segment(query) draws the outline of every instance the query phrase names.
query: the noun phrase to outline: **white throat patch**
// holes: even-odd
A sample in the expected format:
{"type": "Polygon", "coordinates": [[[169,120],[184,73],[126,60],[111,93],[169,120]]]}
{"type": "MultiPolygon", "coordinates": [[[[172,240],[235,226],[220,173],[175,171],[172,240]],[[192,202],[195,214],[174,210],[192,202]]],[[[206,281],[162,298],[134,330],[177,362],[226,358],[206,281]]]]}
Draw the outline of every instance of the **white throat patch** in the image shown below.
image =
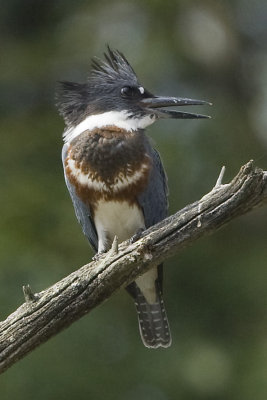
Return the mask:
{"type": "Polygon", "coordinates": [[[143,129],[155,122],[156,118],[153,114],[149,115],[139,118],[131,118],[129,112],[125,111],[111,111],[100,114],[92,115],[87,117],[80,123],[76,127],[71,127],[64,131],[63,136],[64,142],[68,143],[77,137],[82,133],[87,130],[92,130],[96,128],[102,128],[106,126],[115,126],[119,128],[124,129],[128,131],[134,131],[139,129],[143,129]]]}

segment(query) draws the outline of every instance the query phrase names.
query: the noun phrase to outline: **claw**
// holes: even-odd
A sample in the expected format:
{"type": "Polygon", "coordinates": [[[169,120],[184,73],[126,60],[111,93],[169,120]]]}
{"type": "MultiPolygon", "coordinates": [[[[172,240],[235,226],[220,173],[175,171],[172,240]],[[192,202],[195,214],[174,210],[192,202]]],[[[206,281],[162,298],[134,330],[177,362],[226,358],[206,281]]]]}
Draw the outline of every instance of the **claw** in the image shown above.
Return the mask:
{"type": "Polygon", "coordinates": [[[132,244],[139,240],[141,238],[143,231],[144,233],[145,228],[139,228],[136,232],[130,239],[130,244],[132,244]]]}
{"type": "Polygon", "coordinates": [[[106,252],[105,251],[101,251],[101,252],[96,253],[92,258],[93,261],[98,261],[106,252]]]}

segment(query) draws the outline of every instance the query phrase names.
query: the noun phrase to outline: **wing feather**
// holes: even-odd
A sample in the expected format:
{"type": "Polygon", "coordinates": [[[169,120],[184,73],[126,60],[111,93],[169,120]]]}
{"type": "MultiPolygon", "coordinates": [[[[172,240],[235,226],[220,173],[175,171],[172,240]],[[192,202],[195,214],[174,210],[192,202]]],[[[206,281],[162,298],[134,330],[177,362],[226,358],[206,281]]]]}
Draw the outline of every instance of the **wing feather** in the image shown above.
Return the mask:
{"type": "Polygon", "coordinates": [[[151,149],[151,156],[153,161],[153,165],[149,181],[147,188],[138,198],[139,203],[143,210],[145,221],[146,228],[147,228],[157,223],[163,219],[166,218],[168,210],[168,192],[167,177],[163,167],[161,159],[159,154],[156,149],[151,149]]]}

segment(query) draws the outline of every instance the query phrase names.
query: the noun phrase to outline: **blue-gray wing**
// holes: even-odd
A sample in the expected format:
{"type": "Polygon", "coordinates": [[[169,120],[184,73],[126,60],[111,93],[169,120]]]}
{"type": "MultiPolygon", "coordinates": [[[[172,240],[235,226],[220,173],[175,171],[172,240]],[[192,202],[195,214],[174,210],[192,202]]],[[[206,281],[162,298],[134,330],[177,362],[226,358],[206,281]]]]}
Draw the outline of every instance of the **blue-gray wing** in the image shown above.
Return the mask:
{"type": "MultiPolygon", "coordinates": [[[[146,228],[151,226],[166,218],[168,210],[168,194],[167,177],[164,170],[159,154],[155,149],[149,148],[148,151],[152,159],[153,164],[147,188],[138,198],[139,203],[143,210],[146,228]]],[[[138,289],[136,283],[132,282],[126,289],[137,302],[138,296],[138,289]]],[[[158,266],[158,289],[162,293],[163,272],[162,264],[158,266]]]]}
{"type": "Polygon", "coordinates": [[[98,245],[98,240],[95,226],[92,219],[90,208],[82,201],[79,198],[76,194],[75,188],[69,181],[66,175],[65,170],[65,161],[67,154],[67,149],[68,149],[67,145],[64,145],[62,151],[62,159],[66,184],[70,194],[73,204],[76,216],[80,224],[81,224],[84,235],[86,236],[94,250],[97,251],[98,245]]]}
{"type": "Polygon", "coordinates": [[[153,167],[151,172],[149,181],[147,189],[141,194],[138,198],[139,203],[143,210],[145,221],[146,228],[147,228],[166,218],[168,210],[168,194],[167,177],[164,170],[159,154],[155,149],[151,149],[150,151],[153,162],[153,167]]]}

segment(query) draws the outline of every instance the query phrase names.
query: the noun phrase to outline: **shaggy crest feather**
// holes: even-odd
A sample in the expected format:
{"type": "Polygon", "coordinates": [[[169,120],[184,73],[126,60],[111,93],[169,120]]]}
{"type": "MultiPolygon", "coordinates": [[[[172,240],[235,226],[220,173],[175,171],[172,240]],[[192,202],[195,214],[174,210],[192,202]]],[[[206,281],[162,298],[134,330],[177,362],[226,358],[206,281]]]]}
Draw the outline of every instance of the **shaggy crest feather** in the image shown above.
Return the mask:
{"type": "Polygon", "coordinates": [[[95,58],[92,61],[92,69],[88,81],[92,81],[99,80],[99,82],[110,83],[114,83],[114,80],[124,80],[128,82],[128,84],[131,80],[133,84],[137,84],[137,77],[133,69],[126,58],[122,53],[117,50],[113,50],[107,45],[107,51],[108,52],[104,53],[105,61],[95,58]]]}
{"type": "MultiPolygon", "coordinates": [[[[108,45],[106,54],[104,53],[105,60],[101,60],[96,58],[92,59],[92,66],[91,71],[86,83],[77,83],[65,81],[58,82],[56,90],[56,105],[68,128],[76,125],[88,115],[101,113],[104,110],[98,105],[103,95],[107,99],[107,95],[112,93],[116,87],[126,85],[138,85],[137,77],[133,69],[123,54],[117,50],[111,50],[108,45]]],[[[112,109],[112,105],[115,101],[110,97],[109,109],[112,109]]]]}

